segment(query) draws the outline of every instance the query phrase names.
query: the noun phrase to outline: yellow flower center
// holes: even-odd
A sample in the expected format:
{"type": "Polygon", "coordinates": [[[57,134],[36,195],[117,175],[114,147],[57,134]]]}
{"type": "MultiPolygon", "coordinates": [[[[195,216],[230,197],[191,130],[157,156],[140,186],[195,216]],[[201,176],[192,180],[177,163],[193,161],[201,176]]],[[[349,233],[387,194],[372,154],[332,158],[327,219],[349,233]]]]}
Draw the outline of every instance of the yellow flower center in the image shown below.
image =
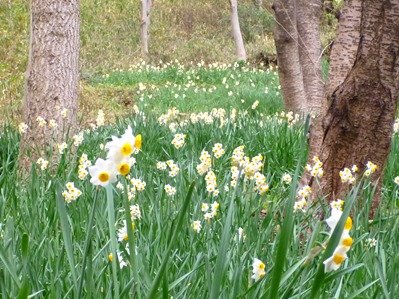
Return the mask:
{"type": "Polygon", "coordinates": [[[135,144],[134,146],[139,149],[142,147],[142,135],[140,134],[138,135],[137,135],[135,140],[135,144]]]}
{"type": "Polygon", "coordinates": [[[98,175],[98,179],[102,182],[103,182],[103,183],[108,181],[110,177],[110,176],[108,172],[102,172],[98,175]]]}
{"type": "Polygon", "coordinates": [[[128,235],[125,235],[124,238],[125,241],[128,241],[128,235]]]}
{"type": "Polygon", "coordinates": [[[113,255],[111,252],[108,256],[109,259],[112,263],[113,259],[113,255]]]}
{"type": "Polygon", "coordinates": [[[265,276],[265,273],[260,273],[259,276],[259,278],[261,278],[265,276]]]}
{"type": "Polygon", "coordinates": [[[259,265],[259,269],[264,270],[265,268],[265,264],[264,263],[260,263],[259,265]]]}
{"type": "Polygon", "coordinates": [[[350,236],[349,238],[344,239],[342,243],[343,243],[343,245],[348,247],[352,246],[353,242],[353,240],[350,236]]]}
{"type": "Polygon", "coordinates": [[[335,254],[333,258],[333,262],[338,265],[339,265],[343,262],[345,258],[344,256],[339,254],[335,254]]]}
{"type": "Polygon", "coordinates": [[[352,227],[352,221],[351,217],[348,217],[344,227],[345,230],[350,230],[352,227]]]}
{"type": "Polygon", "coordinates": [[[130,172],[130,168],[129,164],[125,163],[121,164],[120,164],[118,168],[118,171],[120,174],[125,176],[126,175],[130,172]]]}
{"type": "Polygon", "coordinates": [[[130,156],[132,154],[133,150],[133,148],[131,144],[130,143],[126,143],[121,147],[121,151],[122,155],[126,156],[130,156]]]}

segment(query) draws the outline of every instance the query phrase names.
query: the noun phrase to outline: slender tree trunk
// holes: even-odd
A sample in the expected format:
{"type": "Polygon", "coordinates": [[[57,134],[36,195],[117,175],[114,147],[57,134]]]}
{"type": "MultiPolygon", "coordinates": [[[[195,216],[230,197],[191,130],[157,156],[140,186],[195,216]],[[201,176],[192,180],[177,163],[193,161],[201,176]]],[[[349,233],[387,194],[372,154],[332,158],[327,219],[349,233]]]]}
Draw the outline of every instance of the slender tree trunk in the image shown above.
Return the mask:
{"type": "Polygon", "coordinates": [[[238,12],[237,8],[238,8],[237,0],[230,0],[231,12],[231,23],[233,36],[235,44],[236,50],[237,59],[241,61],[246,61],[247,57],[246,56],[246,52],[241,32],[239,21],[238,12]]]}
{"type": "Polygon", "coordinates": [[[325,101],[324,88],[324,83],[322,77],[322,69],[321,58],[322,52],[320,40],[320,30],[319,26],[321,11],[321,0],[275,0],[273,6],[275,13],[276,23],[274,35],[277,52],[278,68],[282,93],[286,110],[304,114],[310,113],[315,114],[319,114],[325,101]]]}
{"type": "Polygon", "coordinates": [[[368,161],[378,165],[378,171],[372,176],[374,183],[378,180],[376,196],[373,201],[371,215],[378,208],[383,170],[389,153],[393,129],[393,125],[399,94],[399,0],[372,1],[366,0],[347,0],[342,12],[336,39],[332,51],[328,86],[327,91],[328,107],[318,129],[323,132],[321,136],[311,137],[311,151],[317,152],[320,159],[324,164],[323,168],[325,175],[321,180],[321,188],[319,194],[328,195],[332,198],[342,198],[349,186],[340,182],[339,171],[356,164],[362,174],[368,161]]]}
{"type": "Polygon", "coordinates": [[[72,132],[76,129],[78,102],[78,69],[79,47],[79,4],[78,0],[63,1],[59,0],[31,0],[30,51],[26,82],[25,96],[23,105],[24,121],[29,127],[28,132],[21,137],[20,160],[23,165],[31,165],[27,158],[25,150],[31,149],[30,154],[33,160],[54,142],[60,142],[65,141],[67,129],[72,132]],[[44,126],[39,126],[37,117],[41,117],[48,123],[44,126]],[[59,127],[55,130],[49,126],[50,120],[54,120],[59,127]],[[67,113],[64,117],[60,111],[67,108],[67,113]],[[58,112],[55,107],[59,107],[58,112]]]}
{"type": "Polygon", "coordinates": [[[149,52],[148,49],[148,43],[149,37],[148,35],[150,23],[150,13],[152,6],[152,0],[141,0],[141,9],[142,7],[141,14],[141,29],[140,36],[141,40],[142,52],[144,56],[147,56],[149,52]]]}

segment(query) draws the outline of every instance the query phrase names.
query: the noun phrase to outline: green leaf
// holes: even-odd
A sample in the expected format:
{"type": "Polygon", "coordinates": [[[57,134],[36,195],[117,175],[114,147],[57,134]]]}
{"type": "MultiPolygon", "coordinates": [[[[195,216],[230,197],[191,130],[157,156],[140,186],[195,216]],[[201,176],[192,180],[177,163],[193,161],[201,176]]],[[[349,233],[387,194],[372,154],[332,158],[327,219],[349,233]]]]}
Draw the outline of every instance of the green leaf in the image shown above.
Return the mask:
{"type": "Polygon", "coordinates": [[[78,283],[77,282],[78,280],[75,268],[73,248],[72,242],[70,225],[69,225],[67,213],[65,205],[65,201],[62,195],[61,186],[60,183],[57,188],[57,208],[60,219],[61,229],[63,237],[65,249],[70,267],[70,270],[75,288],[75,296],[77,296],[78,283]]]}
{"type": "Polygon", "coordinates": [[[148,294],[147,298],[158,298],[156,293],[160,284],[168,263],[169,262],[170,252],[178,235],[182,229],[184,217],[188,209],[190,202],[191,197],[195,186],[195,181],[190,186],[185,200],[179,214],[177,224],[175,227],[174,232],[169,243],[166,251],[165,251],[163,259],[161,265],[148,294]]]}

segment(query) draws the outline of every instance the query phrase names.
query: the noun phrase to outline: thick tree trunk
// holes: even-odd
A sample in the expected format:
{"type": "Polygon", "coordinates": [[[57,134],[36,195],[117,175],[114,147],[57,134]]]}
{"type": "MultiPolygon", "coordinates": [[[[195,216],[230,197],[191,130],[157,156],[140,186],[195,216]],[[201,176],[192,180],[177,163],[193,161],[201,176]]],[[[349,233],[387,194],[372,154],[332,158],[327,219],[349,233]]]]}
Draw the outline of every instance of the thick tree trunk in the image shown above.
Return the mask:
{"type": "Polygon", "coordinates": [[[372,1],[366,0],[348,0],[342,12],[336,39],[332,51],[329,82],[327,90],[328,108],[317,131],[322,131],[321,136],[311,137],[311,151],[316,152],[322,162],[325,175],[320,181],[321,187],[318,193],[322,195],[329,195],[331,199],[343,197],[349,186],[340,182],[339,171],[356,164],[359,168],[361,174],[364,170],[366,163],[370,161],[378,165],[378,169],[372,178],[375,183],[379,178],[376,195],[373,201],[371,215],[375,212],[379,202],[383,170],[389,153],[395,115],[399,94],[399,0],[372,1]]]}
{"type": "Polygon", "coordinates": [[[31,19],[30,52],[28,68],[26,78],[26,87],[23,108],[25,122],[29,127],[28,132],[22,135],[20,154],[20,158],[23,165],[31,165],[27,159],[25,150],[30,149],[31,158],[35,159],[39,151],[42,155],[44,150],[48,150],[50,145],[56,142],[65,141],[67,131],[73,132],[76,128],[78,103],[78,69],[79,47],[79,2],[75,0],[62,1],[58,0],[31,0],[31,19]],[[38,126],[37,117],[41,117],[48,123],[44,126],[38,126]],[[55,130],[48,125],[53,118],[59,127],[55,130]],[[66,116],[60,115],[63,108],[68,110],[66,116]],[[58,105],[59,111],[55,110],[58,105]]]}
{"type": "Polygon", "coordinates": [[[320,31],[319,27],[321,11],[322,11],[321,0],[275,0],[273,6],[275,13],[276,23],[274,34],[277,52],[278,68],[282,93],[286,110],[304,114],[319,114],[325,102],[324,87],[324,83],[322,77],[322,67],[321,58],[322,52],[320,40],[320,31]]]}
{"type": "Polygon", "coordinates": [[[233,36],[235,44],[236,50],[237,59],[241,61],[246,61],[247,57],[246,56],[246,52],[241,32],[239,21],[237,6],[237,0],[230,0],[231,12],[231,23],[233,36]]]}
{"type": "Polygon", "coordinates": [[[141,0],[141,9],[142,7],[141,14],[141,29],[140,36],[141,42],[142,52],[144,56],[147,56],[149,52],[148,49],[148,44],[149,36],[148,31],[149,33],[150,19],[150,11],[152,7],[152,0],[141,0]]]}

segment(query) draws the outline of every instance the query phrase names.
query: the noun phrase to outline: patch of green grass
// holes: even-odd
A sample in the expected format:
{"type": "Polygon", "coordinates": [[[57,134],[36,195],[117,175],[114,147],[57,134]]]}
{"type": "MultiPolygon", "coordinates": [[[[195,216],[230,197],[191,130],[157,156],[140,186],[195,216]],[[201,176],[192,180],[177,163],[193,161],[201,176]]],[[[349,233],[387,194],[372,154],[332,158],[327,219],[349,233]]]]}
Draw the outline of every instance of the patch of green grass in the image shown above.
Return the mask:
{"type": "MultiPolygon", "coordinates": [[[[317,270],[322,261],[322,252],[303,264],[313,248],[327,241],[327,225],[314,219],[314,212],[320,205],[328,212],[329,206],[322,201],[304,212],[292,213],[292,203],[296,193],[296,185],[286,185],[281,180],[283,173],[294,174],[296,168],[301,169],[300,156],[304,154],[304,126],[300,120],[290,124],[285,116],[266,115],[257,109],[237,111],[235,119],[219,110],[208,124],[203,119],[193,124],[177,115],[169,115],[160,125],[157,114],[142,111],[118,121],[112,126],[101,126],[95,130],[85,131],[83,143],[74,150],[67,150],[56,167],[57,177],[52,166],[43,171],[36,164],[26,179],[18,177],[16,163],[19,138],[14,128],[4,128],[0,140],[1,165],[0,174],[0,297],[13,298],[25,293],[34,294],[40,298],[82,296],[112,297],[118,294],[122,297],[138,297],[211,298],[252,298],[256,297],[295,298],[306,298],[317,281],[317,293],[322,297],[371,298],[397,293],[396,273],[398,240],[396,233],[399,225],[397,203],[399,188],[391,182],[397,168],[387,168],[384,198],[375,219],[370,223],[366,212],[374,194],[367,181],[358,181],[359,196],[352,209],[354,225],[350,233],[355,241],[341,269],[318,278],[317,270]],[[90,176],[83,180],[78,179],[79,159],[84,152],[93,164],[98,157],[106,158],[106,150],[99,148],[109,141],[112,135],[120,136],[129,124],[136,134],[143,134],[143,145],[141,151],[134,155],[136,161],[129,175],[146,183],[144,190],[136,189],[135,198],[127,202],[127,191],[121,192],[114,183],[112,188],[97,188],[89,182],[90,176]],[[245,156],[252,158],[259,154],[263,156],[263,167],[258,169],[265,177],[269,190],[261,195],[255,188],[255,182],[242,172],[242,176],[237,182],[237,189],[232,186],[232,156],[236,148],[242,145],[245,156]],[[114,257],[112,264],[107,257],[113,251],[111,245],[126,218],[125,205],[139,205],[142,218],[134,220],[135,228],[129,232],[130,240],[117,242],[116,246],[122,257],[120,261],[114,257]],[[205,176],[197,172],[202,150],[210,152],[212,169],[216,177],[218,195],[208,192],[205,176]],[[66,203],[57,193],[66,190],[66,182],[72,182],[83,193],[77,200],[66,203]],[[261,259],[266,265],[266,276],[257,282],[252,279],[252,264],[255,257],[261,259]],[[170,177],[169,167],[165,170],[156,169],[157,162],[173,160],[180,170],[176,176],[170,177]],[[203,203],[210,204],[219,203],[217,213],[209,221],[204,218],[203,203]],[[176,133],[185,133],[185,144],[179,150],[171,143],[176,133]],[[216,143],[222,143],[225,153],[219,159],[211,151],[216,143]],[[168,184],[177,189],[175,195],[169,196],[164,189],[168,184]],[[202,227],[197,233],[193,228],[193,221],[200,221],[202,227]],[[377,247],[371,247],[367,238],[377,238],[377,247]],[[170,123],[176,123],[176,132],[172,132],[170,123]],[[273,281],[278,281],[278,290],[274,289],[273,281]],[[122,268],[118,266],[122,261],[128,264],[122,268]],[[287,229],[293,235],[286,240],[287,235],[287,229]],[[245,230],[239,235],[239,227],[245,230]]],[[[397,156],[393,154],[388,162],[397,165],[397,156]]],[[[354,194],[348,196],[347,203],[354,199],[354,194]]],[[[397,146],[397,136],[392,146],[397,146]]],[[[69,140],[69,149],[74,147],[69,140]]]]}
{"type": "Polygon", "coordinates": [[[117,70],[102,76],[95,77],[89,82],[95,87],[110,89],[123,88],[131,91],[134,96],[130,103],[136,103],[143,111],[164,112],[171,107],[175,107],[183,113],[189,113],[195,111],[208,111],[210,107],[216,107],[228,110],[234,108],[242,110],[253,111],[252,106],[257,100],[259,104],[255,110],[268,115],[282,110],[282,104],[277,71],[271,68],[265,70],[252,68],[246,65],[235,64],[231,65],[221,64],[215,64],[208,66],[202,65],[186,67],[177,63],[172,64],[165,64],[155,67],[145,64],[137,64],[126,70],[117,70]]]}

